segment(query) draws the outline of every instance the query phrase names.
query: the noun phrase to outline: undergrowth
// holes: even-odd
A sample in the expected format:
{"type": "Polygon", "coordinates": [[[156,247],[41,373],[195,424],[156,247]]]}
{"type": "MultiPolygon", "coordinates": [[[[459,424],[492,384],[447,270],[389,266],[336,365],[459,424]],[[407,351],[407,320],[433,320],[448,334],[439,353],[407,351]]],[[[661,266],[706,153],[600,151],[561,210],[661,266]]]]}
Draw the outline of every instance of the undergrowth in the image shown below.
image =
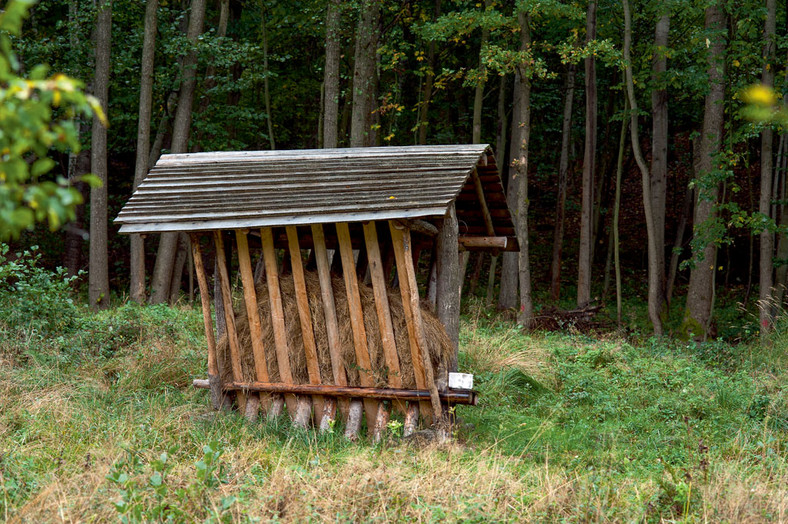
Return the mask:
{"type": "Polygon", "coordinates": [[[480,405],[460,408],[454,445],[419,447],[400,438],[395,420],[388,439],[378,445],[347,442],[339,427],[325,434],[291,428],[286,419],[251,425],[236,414],[211,412],[205,392],[191,389],[191,378],[205,376],[205,347],[200,311],[187,305],[146,307],[127,304],[93,315],[72,299],[64,275],[38,273],[32,253],[22,267],[0,278],[0,303],[9,314],[0,318],[0,519],[9,521],[238,522],[267,521],[594,522],[779,522],[788,520],[788,396],[786,392],[788,335],[783,323],[767,344],[692,343],[634,335],[563,333],[524,333],[481,307],[470,308],[462,320],[460,368],[475,375],[480,405]],[[35,306],[20,284],[25,279],[47,290],[35,306]]]}

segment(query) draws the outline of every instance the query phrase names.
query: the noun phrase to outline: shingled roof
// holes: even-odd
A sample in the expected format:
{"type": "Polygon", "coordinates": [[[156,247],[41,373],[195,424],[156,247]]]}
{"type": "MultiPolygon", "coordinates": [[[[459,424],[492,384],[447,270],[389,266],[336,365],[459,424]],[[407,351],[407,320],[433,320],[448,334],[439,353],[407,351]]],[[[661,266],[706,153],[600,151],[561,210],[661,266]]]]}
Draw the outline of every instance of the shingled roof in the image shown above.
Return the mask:
{"type": "Polygon", "coordinates": [[[460,197],[457,207],[461,233],[483,236],[488,234],[478,199],[478,190],[471,175],[476,168],[497,235],[514,237],[514,229],[507,207],[500,178],[489,145],[455,145],[240,152],[221,152],[163,155],[120,212],[115,222],[121,224],[120,233],[152,233],[170,231],[197,231],[338,222],[358,222],[387,219],[443,217],[450,204],[460,197]]]}

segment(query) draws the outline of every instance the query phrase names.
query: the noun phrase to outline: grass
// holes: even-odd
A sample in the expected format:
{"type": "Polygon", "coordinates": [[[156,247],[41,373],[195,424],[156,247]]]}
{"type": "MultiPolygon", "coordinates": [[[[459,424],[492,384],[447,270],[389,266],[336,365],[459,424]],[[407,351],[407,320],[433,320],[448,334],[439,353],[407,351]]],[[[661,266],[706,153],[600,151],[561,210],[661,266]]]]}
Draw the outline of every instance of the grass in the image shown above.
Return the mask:
{"type": "Polygon", "coordinates": [[[456,442],[445,447],[413,446],[393,434],[380,445],[347,442],[340,429],[325,435],[294,429],[284,419],[274,424],[249,424],[235,414],[216,414],[209,409],[207,393],[190,388],[191,378],[204,376],[204,339],[198,310],[183,306],[173,308],[125,305],[94,315],[77,309],[68,327],[55,332],[0,322],[0,519],[15,522],[100,521],[250,522],[254,521],[593,522],[788,522],[788,338],[781,329],[767,350],[753,344],[695,344],[646,338],[546,333],[524,334],[483,309],[474,307],[462,320],[460,368],[474,373],[481,400],[479,407],[460,407],[456,442]]]}

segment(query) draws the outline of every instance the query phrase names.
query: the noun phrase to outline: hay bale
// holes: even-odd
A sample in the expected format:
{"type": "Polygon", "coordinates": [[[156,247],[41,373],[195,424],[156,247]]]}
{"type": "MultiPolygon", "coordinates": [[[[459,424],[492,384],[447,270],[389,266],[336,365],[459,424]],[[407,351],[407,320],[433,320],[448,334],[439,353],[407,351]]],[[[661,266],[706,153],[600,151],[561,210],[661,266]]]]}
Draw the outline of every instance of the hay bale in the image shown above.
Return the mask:
{"type": "MultiPolygon", "coordinates": [[[[292,374],[295,383],[309,384],[304,347],[292,275],[280,276],[280,283],[292,374]]],[[[370,286],[359,283],[359,287],[375,387],[388,387],[388,369],[385,362],[373,291],[370,286]]],[[[305,276],[313,329],[316,341],[322,383],[333,384],[325,317],[317,272],[306,271],[305,276]]],[[[359,373],[356,361],[350,317],[344,280],[339,276],[331,275],[339,328],[342,359],[349,385],[360,386],[359,373]]],[[[421,308],[426,341],[439,388],[447,383],[447,363],[451,360],[453,348],[442,324],[426,305],[422,304],[421,308]]],[[[405,316],[399,290],[390,290],[388,296],[403,385],[407,390],[416,388],[405,316]]],[[[280,381],[276,357],[267,282],[263,281],[255,285],[269,376],[272,382],[280,381]]],[[[243,381],[256,381],[250,331],[246,308],[242,305],[235,314],[242,364],[243,381]]],[[[217,344],[218,359],[223,382],[233,382],[227,337],[223,336],[217,344]]]]}

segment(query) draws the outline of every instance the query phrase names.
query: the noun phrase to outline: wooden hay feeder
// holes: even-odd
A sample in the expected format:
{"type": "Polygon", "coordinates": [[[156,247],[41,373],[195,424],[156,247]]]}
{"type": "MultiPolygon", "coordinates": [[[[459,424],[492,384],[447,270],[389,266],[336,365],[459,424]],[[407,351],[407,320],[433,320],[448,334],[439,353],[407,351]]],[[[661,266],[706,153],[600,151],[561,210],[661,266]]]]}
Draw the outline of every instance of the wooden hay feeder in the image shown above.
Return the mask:
{"type": "Polygon", "coordinates": [[[518,250],[518,243],[492,152],[487,144],[320,150],[198,153],[163,155],[117,217],[121,233],[142,234],[173,232],[188,234],[201,299],[208,350],[208,380],[195,380],[195,386],[209,388],[215,409],[226,406],[231,397],[247,418],[256,419],[262,409],[274,418],[286,408],[295,424],[306,427],[312,420],[322,429],[330,428],[340,411],[349,437],[356,438],[365,414],[372,438],[379,439],[394,407],[405,414],[405,435],[414,431],[420,418],[445,427],[448,404],[475,404],[475,391],[447,389],[446,373],[456,371],[460,284],[458,250],[518,250]],[[420,304],[418,261],[423,251],[431,252],[427,286],[437,317],[420,304]],[[215,333],[205,259],[212,254],[214,261],[214,301],[221,338],[215,333]],[[234,308],[233,296],[244,298],[234,308]],[[252,255],[259,256],[256,272],[252,255]],[[236,266],[240,279],[230,275],[236,266]]]}

